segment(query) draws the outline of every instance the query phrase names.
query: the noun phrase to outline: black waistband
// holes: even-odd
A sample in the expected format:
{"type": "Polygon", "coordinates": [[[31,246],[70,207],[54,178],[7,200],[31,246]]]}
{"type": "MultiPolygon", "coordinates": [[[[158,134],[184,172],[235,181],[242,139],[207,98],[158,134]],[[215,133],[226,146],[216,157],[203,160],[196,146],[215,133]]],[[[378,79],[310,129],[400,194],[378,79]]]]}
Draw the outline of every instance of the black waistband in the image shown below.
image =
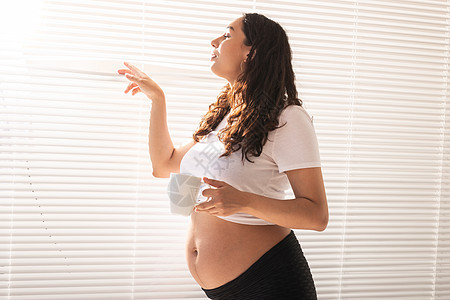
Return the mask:
{"type": "Polygon", "coordinates": [[[285,293],[293,293],[293,295],[305,295],[305,290],[309,296],[305,298],[302,296],[294,296],[289,299],[316,299],[314,283],[306,260],[303,255],[300,245],[292,229],[287,236],[269,250],[243,273],[231,281],[219,287],[212,289],[202,289],[210,299],[226,299],[230,300],[241,299],[284,299],[279,296],[281,292],[284,298],[285,293]]]}

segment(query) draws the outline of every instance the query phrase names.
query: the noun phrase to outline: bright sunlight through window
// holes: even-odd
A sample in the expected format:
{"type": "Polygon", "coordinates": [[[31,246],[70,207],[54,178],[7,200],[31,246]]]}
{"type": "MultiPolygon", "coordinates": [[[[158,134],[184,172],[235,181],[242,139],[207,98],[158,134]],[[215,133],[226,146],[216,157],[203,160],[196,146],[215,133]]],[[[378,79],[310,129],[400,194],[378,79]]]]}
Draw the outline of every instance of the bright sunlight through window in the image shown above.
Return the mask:
{"type": "Polygon", "coordinates": [[[14,1],[4,1],[0,6],[0,34],[3,42],[8,42],[12,41],[19,42],[24,42],[31,37],[38,27],[41,19],[41,0],[16,0],[14,1]]]}

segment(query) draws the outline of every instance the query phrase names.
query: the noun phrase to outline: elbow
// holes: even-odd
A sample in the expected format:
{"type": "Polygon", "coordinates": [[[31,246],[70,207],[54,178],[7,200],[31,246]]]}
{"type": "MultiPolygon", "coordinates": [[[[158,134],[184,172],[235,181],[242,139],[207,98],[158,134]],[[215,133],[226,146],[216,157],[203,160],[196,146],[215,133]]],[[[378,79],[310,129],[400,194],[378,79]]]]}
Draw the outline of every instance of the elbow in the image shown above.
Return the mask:
{"type": "Polygon", "coordinates": [[[158,173],[153,170],[152,172],[152,176],[156,178],[161,178],[158,173]]]}
{"type": "Polygon", "coordinates": [[[321,232],[323,231],[327,228],[329,220],[328,208],[325,213],[324,213],[318,218],[315,230],[321,232]]]}
{"type": "Polygon", "coordinates": [[[294,229],[298,229],[311,230],[321,232],[325,230],[327,228],[328,224],[328,213],[320,216],[319,215],[315,216],[311,219],[309,219],[307,224],[305,224],[304,220],[293,226],[290,227],[294,229]]]}
{"type": "Polygon", "coordinates": [[[171,175],[164,172],[161,172],[154,169],[153,169],[152,173],[153,177],[158,178],[169,178],[170,176],[171,175]]]}
{"type": "Polygon", "coordinates": [[[323,232],[327,227],[328,223],[328,221],[322,221],[324,222],[320,222],[319,225],[318,223],[316,229],[315,230],[319,232],[323,232]]]}
{"type": "Polygon", "coordinates": [[[324,198],[318,203],[321,203],[317,206],[316,229],[314,230],[321,232],[325,230],[327,228],[329,220],[329,211],[326,196],[324,196],[324,198]]]}
{"type": "Polygon", "coordinates": [[[328,205],[326,204],[324,205],[318,205],[312,208],[308,213],[305,219],[305,213],[303,212],[301,213],[302,217],[297,218],[298,223],[292,226],[288,226],[294,229],[300,229],[311,230],[321,232],[325,230],[328,226],[329,218],[328,205]]]}

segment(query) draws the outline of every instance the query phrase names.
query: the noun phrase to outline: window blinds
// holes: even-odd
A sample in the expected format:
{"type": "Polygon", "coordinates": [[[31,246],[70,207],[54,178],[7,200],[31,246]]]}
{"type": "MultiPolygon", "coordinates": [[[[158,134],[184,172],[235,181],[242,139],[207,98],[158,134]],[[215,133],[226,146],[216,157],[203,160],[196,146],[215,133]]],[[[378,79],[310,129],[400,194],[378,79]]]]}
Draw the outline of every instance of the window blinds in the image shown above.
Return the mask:
{"type": "MultiPolygon", "coordinates": [[[[0,299],[206,299],[188,272],[184,256],[184,243],[189,219],[170,214],[166,194],[167,178],[153,178],[147,142],[151,103],[144,95],[133,96],[122,94],[128,81],[115,73],[125,60],[134,63],[160,84],[166,93],[169,130],[175,146],[189,140],[199,121],[225,82],[209,71],[210,40],[223,33],[226,25],[244,12],[260,12],[279,22],[288,32],[292,48],[298,88],[307,110],[313,115],[320,146],[331,221],[325,232],[295,230],[312,270],[320,299],[446,299],[450,297],[449,229],[450,201],[448,68],[450,31],[450,6],[448,1],[199,1],[39,1],[39,8],[23,5],[9,13],[26,11],[2,26],[3,42],[0,48],[1,138],[0,299]],[[13,35],[21,16],[39,16],[18,34],[13,35]]],[[[11,8],[1,5],[4,12],[11,8]]]]}

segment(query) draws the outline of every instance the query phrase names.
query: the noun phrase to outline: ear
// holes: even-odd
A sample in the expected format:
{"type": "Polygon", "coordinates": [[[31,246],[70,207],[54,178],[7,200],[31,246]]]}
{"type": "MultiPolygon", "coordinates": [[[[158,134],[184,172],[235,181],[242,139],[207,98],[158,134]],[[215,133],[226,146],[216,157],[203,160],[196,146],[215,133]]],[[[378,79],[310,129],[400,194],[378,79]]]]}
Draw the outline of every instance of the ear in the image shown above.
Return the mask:
{"type": "Polygon", "coordinates": [[[256,52],[256,50],[254,50],[254,51],[251,58],[249,56],[251,48],[251,46],[247,46],[248,48],[247,50],[246,48],[244,62],[245,62],[249,59],[253,59],[254,56],[256,52]]]}
{"type": "Polygon", "coordinates": [[[248,58],[249,52],[250,54],[251,46],[248,46],[244,45],[243,48],[243,61],[246,62],[248,58]]]}

